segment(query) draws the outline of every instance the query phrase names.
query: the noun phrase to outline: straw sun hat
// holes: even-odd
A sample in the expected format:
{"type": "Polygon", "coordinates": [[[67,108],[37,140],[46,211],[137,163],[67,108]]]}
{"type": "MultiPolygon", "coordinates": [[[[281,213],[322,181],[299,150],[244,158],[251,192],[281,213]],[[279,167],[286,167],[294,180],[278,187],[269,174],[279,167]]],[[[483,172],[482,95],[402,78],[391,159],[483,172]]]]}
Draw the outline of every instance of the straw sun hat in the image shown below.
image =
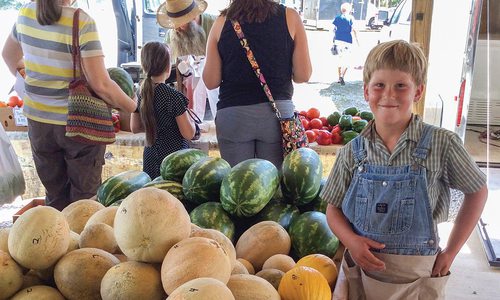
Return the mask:
{"type": "Polygon", "coordinates": [[[207,6],[207,2],[203,0],[167,0],[158,8],[157,15],[157,20],[159,24],[163,27],[168,28],[176,28],[182,25],[187,23],[195,18],[206,10],[207,6]]]}

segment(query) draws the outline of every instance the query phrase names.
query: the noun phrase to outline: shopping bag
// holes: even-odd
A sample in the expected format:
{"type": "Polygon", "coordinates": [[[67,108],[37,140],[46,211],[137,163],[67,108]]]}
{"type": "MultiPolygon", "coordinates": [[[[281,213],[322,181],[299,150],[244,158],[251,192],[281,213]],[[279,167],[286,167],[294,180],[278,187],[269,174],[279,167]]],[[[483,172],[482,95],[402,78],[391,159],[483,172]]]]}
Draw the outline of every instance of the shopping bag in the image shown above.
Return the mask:
{"type": "Polygon", "coordinates": [[[20,163],[13,147],[3,127],[0,124],[0,205],[13,202],[17,196],[24,194],[25,190],[25,182],[20,163]]]}

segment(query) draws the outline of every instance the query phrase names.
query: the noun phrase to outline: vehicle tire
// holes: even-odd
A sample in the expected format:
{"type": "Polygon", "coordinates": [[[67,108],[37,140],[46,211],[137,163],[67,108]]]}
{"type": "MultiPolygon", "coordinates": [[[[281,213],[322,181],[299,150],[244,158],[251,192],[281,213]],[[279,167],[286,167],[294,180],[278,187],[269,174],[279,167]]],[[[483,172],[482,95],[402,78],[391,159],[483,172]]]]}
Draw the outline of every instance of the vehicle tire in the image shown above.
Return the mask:
{"type": "Polygon", "coordinates": [[[375,18],[373,17],[371,17],[368,22],[368,27],[371,29],[376,29],[375,20],[375,18]]]}

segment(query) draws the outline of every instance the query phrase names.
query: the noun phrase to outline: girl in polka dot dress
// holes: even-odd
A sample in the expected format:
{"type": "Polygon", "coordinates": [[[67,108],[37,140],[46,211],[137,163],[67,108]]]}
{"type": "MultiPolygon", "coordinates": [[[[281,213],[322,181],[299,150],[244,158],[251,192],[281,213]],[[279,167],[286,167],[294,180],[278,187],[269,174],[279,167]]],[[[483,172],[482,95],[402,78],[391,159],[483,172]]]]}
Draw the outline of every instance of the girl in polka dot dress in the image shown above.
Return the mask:
{"type": "Polygon", "coordinates": [[[188,99],[182,94],[164,83],[170,74],[170,57],[168,45],[158,42],[149,42],[142,47],[141,58],[141,65],[146,78],[142,81],[137,109],[131,116],[131,129],[133,133],[144,132],[146,137],[143,155],[143,170],[153,179],[160,176],[160,166],[163,159],[169,154],[178,150],[189,148],[188,140],[192,139],[195,133],[195,127],[187,111],[188,99]]]}

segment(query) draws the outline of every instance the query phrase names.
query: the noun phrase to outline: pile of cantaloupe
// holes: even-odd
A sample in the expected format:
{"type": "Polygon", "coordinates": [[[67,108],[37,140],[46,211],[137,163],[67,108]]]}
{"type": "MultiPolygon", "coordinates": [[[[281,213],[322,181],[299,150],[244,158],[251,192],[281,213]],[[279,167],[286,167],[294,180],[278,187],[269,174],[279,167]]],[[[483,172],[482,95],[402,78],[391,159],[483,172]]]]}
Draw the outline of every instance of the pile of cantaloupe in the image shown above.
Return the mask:
{"type": "Polygon", "coordinates": [[[288,255],[291,247],[290,237],[284,228],[274,221],[266,221],[255,224],[242,234],[235,245],[222,233],[213,229],[204,229],[191,224],[189,216],[182,203],[166,191],[155,188],[142,188],[126,197],[119,206],[105,207],[93,200],[82,200],[72,203],[61,212],[51,207],[40,206],[30,209],[20,216],[10,229],[0,229],[0,299],[80,299],[196,299],[211,300],[240,299],[329,300],[337,275],[337,269],[332,259],[320,254],[307,256],[296,262],[288,255]]]}

